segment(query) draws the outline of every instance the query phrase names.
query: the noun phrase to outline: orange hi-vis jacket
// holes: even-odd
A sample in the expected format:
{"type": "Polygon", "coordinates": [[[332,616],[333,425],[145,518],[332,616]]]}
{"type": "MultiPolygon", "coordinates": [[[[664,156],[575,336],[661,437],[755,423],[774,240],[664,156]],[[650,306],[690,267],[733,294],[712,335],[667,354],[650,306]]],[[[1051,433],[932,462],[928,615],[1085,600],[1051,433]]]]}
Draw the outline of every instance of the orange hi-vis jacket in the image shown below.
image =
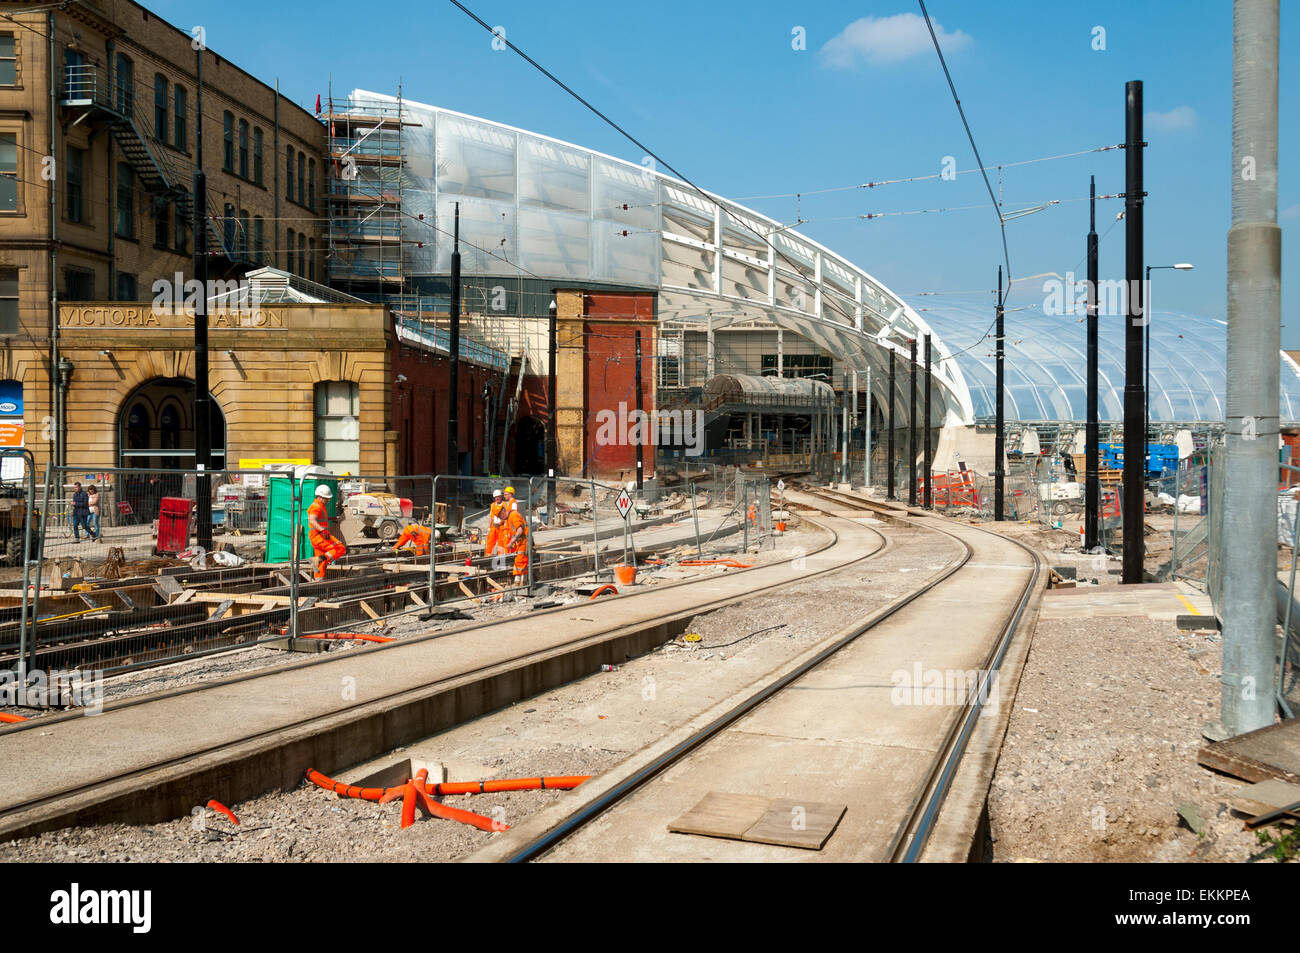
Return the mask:
{"type": "Polygon", "coordinates": [[[512,508],[507,515],[502,532],[502,543],[507,546],[507,552],[515,555],[513,573],[514,577],[522,577],[527,573],[528,561],[527,537],[529,532],[527,522],[516,508],[512,508]],[[510,543],[517,533],[519,537],[516,542],[510,543]]]}
{"type": "Polygon", "coordinates": [[[416,524],[410,524],[405,529],[394,545],[395,550],[405,547],[413,548],[418,556],[428,555],[432,534],[430,529],[416,524]]]}

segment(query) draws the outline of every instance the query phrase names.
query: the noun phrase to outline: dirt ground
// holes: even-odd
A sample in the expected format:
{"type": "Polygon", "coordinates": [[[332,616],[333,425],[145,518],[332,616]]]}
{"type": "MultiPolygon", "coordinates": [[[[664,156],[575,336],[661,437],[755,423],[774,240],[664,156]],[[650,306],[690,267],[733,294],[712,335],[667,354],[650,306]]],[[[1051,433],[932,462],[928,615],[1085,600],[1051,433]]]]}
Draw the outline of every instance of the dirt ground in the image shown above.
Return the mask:
{"type": "Polygon", "coordinates": [[[1222,645],[1218,633],[1178,631],[1173,622],[1136,618],[1040,620],[1035,634],[988,800],[994,861],[998,861],[1237,862],[1256,860],[1264,856],[1256,838],[1229,809],[1229,801],[1242,783],[1199,767],[1196,760],[1203,725],[1218,717],[1222,645]],[[1190,806],[1205,823],[1199,836],[1178,815],[1183,806],[1190,806]]]}

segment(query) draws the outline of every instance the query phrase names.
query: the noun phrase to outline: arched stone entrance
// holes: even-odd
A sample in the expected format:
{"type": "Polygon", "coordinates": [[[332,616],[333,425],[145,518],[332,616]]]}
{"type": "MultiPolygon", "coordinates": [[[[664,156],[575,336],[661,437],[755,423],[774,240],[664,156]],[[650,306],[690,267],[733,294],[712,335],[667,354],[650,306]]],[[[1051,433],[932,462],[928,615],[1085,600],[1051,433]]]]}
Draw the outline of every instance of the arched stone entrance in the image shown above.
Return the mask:
{"type": "MultiPolygon", "coordinates": [[[[155,470],[186,470],[194,468],[193,380],[186,378],[154,378],[140,385],[123,401],[118,414],[118,467],[155,470]]],[[[210,418],[213,469],[224,469],[226,438],[225,418],[216,400],[212,398],[210,418]]]]}

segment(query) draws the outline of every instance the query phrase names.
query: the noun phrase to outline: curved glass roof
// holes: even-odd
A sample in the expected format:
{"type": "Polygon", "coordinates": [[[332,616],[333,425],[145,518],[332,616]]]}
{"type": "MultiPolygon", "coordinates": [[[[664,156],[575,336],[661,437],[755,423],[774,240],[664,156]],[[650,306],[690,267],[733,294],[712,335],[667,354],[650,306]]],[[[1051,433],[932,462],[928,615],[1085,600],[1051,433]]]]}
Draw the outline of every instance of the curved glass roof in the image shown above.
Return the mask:
{"type": "MultiPolygon", "coordinates": [[[[906,360],[911,339],[922,340],[931,329],[904,300],[859,267],[784,224],[712,193],[704,193],[656,170],[510,126],[377,93],[354,90],[348,107],[401,109],[403,170],[401,196],[404,218],[430,221],[435,229],[419,241],[402,241],[403,267],[407,275],[447,275],[450,270],[450,236],[454,206],[459,203],[463,273],[613,284],[656,290],[660,324],[696,331],[749,327],[783,328],[808,338],[859,372],[874,367],[877,381],[885,378],[890,349],[906,360]]],[[[964,381],[938,335],[933,335],[935,421],[971,422],[973,412],[964,381]]]]}
{"type": "MultiPolygon", "coordinates": [[[[1045,313],[1040,302],[1026,302],[1024,294],[1008,301],[1004,319],[1006,338],[1006,415],[1009,420],[1042,421],[1086,421],[1086,325],[1082,314],[1054,315],[1045,313]]],[[[1150,415],[1153,422],[1222,422],[1225,418],[1226,370],[1226,322],[1179,312],[1153,310],[1150,336],[1150,415]]],[[[929,299],[918,309],[926,321],[944,338],[969,388],[976,419],[995,415],[994,295],[985,300],[963,297],[929,299]]],[[[1124,375],[1124,316],[1101,316],[1099,326],[1099,418],[1122,423],[1124,375]]],[[[1286,354],[1280,354],[1281,374],[1280,418],[1285,422],[1300,421],[1300,369],[1286,354]]]]}
{"type": "MultiPolygon", "coordinates": [[[[431,233],[401,244],[406,275],[448,275],[453,208],[459,203],[463,272],[655,289],[661,325],[693,331],[779,327],[806,337],[859,372],[873,367],[876,398],[886,400],[888,353],[894,351],[905,369],[911,342],[933,335],[934,423],[967,424],[994,414],[993,298],[917,297],[915,307],[864,270],[790,227],[715,194],[704,193],[650,168],[499,123],[358,89],[349,96],[350,105],[401,109],[402,129],[402,218],[432,223],[431,233]]],[[[1010,299],[1007,308],[1007,416],[1016,421],[1082,421],[1086,417],[1085,330],[1082,314],[1052,316],[1043,312],[1045,297],[1033,289],[1010,299]]],[[[1156,310],[1152,323],[1150,416],[1156,421],[1205,422],[1224,420],[1226,338],[1224,321],[1156,310]]],[[[1118,422],[1122,417],[1123,317],[1103,317],[1100,352],[1100,417],[1118,422]]],[[[1282,421],[1300,421],[1300,367],[1282,354],[1282,421]]],[[[899,373],[896,397],[902,400],[903,374],[899,373]]]]}

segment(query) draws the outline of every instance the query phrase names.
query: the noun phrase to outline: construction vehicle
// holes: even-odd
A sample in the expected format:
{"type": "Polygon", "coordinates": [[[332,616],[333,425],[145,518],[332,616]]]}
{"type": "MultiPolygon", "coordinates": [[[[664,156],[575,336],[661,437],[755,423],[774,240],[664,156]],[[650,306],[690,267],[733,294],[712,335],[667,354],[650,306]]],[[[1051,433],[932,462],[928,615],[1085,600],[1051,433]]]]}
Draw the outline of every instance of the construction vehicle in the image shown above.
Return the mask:
{"type": "Polygon", "coordinates": [[[377,537],[387,542],[395,541],[404,526],[412,521],[413,504],[411,500],[389,493],[372,491],[350,495],[346,500],[345,506],[349,514],[361,523],[361,530],[366,536],[377,537]]]}
{"type": "MultiPolygon", "coordinates": [[[[0,483],[0,562],[7,566],[21,566],[23,558],[23,539],[27,518],[28,503],[26,491],[21,485],[12,483],[0,483]]],[[[34,559],[38,549],[40,512],[34,508],[31,515],[32,524],[31,528],[29,556],[34,559]]]]}

